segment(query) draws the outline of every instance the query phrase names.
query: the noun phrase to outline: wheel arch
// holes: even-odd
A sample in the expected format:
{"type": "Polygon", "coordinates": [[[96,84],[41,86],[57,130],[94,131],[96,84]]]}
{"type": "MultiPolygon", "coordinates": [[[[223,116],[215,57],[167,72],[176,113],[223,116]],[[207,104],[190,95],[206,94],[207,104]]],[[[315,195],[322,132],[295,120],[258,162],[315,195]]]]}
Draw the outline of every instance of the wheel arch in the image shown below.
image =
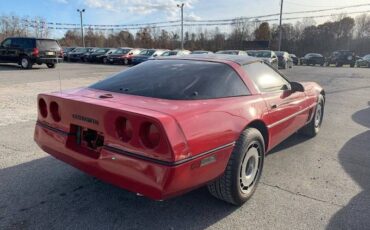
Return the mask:
{"type": "Polygon", "coordinates": [[[250,128],[254,128],[258,130],[260,132],[264,139],[265,149],[265,153],[267,152],[269,145],[269,140],[270,140],[269,136],[269,132],[266,124],[261,120],[254,120],[248,124],[245,129],[250,128]]]}

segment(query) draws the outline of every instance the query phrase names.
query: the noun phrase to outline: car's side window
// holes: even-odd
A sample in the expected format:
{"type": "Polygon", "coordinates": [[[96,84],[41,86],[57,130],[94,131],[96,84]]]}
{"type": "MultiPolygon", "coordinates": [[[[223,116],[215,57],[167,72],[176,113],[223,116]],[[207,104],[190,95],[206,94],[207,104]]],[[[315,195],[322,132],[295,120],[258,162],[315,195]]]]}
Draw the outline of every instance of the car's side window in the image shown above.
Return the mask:
{"type": "Polygon", "coordinates": [[[2,46],[6,48],[10,47],[11,43],[11,39],[6,39],[2,44],[2,46]]]}
{"type": "Polygon", "coordinates": [[[275,91],[282,90],[283,86],[288,84],[290,83],[272,68],[269,66],[263,63],[259,62],[255,62],[255,63],[248,64],[243,66],[243,68],[248,76],[255,84],[261,92],[270,92],[275,91]]]}

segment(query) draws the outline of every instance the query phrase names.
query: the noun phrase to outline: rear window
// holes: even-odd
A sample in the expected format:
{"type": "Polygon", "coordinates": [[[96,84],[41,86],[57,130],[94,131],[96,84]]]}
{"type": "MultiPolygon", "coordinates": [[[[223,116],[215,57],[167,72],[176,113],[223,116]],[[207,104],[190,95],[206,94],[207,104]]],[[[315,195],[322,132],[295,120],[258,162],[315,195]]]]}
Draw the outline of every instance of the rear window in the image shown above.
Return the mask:
{"type": "Polygon", "coordinates": [[[36,44],[38,49],[43,50],[60,50],[60,47],[58,43],[56,42],[58,41],[52,40],[36,40],[36,44]]]}
{"type": "Polygon", "coordinates": [[[118,93],[135,95],[156,98],[179,100],[188,100],[207,99],[229,97],[250,95],[246,86],[237,73],[229,66],[225,64],[201,61],[179,60],[151,60],[119,73],[112,77],[94,84],[89,87],[91,88],[118,93]]]}

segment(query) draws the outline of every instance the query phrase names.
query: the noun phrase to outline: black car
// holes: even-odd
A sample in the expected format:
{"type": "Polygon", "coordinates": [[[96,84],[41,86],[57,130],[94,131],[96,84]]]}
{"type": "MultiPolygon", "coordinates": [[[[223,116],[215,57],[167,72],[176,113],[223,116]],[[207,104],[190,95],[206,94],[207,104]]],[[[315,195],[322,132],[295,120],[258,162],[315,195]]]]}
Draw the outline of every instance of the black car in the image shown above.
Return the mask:
{"type": "Polygon", "coordinates": [[[298,57],[294,54],[289,54],[291,59],[292,59],[294,65],[298,65],[299,61],[298,57]]]}
{"type": "Polygon", "coordinates": [[[280,51],[275,51],[276,54],[278,58],[278,67],[284,69],[293,68],[293,61],[288,52],[280,51]]]}
{"type": "Polygon", "coordinates": [[[335,64],[336,67],[340,67],[344,65],[350,65],[350,67],[354,67],[355,65],[356,60],[356,56],[355,52],[347,50],[339,50],[341,51],[337,51],[333,52],[331,56],[327,58],[326,63],[327,66],[330,66],[331,64],[335,64]]]}
{"type": "Polygon", "coordinates": [[[89,52],[95,48],[91,47],[78,47],[73,50],[73,51],[68,54],[68,56],[67,60],[71,62],[83,61],[82,58],[83,58],[85,53],[89,52]]]}
{"type": "Polygon", "coordinates": [[[96,51],[96,50],[100,48],[92,48],[91,50],[85,53],[81,56],[81,60],[84,62],[88,62],[90,55],[96,51]]]}
{"type": "Polygon", "coordinates": [[[89,55],[88,60],[89,62],[94,63],[102,63],[107,64],[108,62],[108,55],[112,54],[116,49],[110,48],[99,48],[94,52],[89,55]]]}
{"type": "Polygon", "coordinates": [[[31,38],[21,37],[12,37],[4,39],[0,46],[0,63],[16,63],[20,65],[23,69],[30,69],[35,64],[41,65],[42,64],[46,64],[48,68],[54,68],[56,64],[63,61],[63,51],[57,41],[52,39],[31,38]]]}
{"type": "Polygon", "coordinates": [[[65,47],[64,49],[63,47],[64,60],[67,61],[68,55],[68,54],[74,50],[75,49],[77,48],[75,47],[65,47]]]}
{"type": "Polygon", "coordinates": [[[308,65],[306,66],[313,65],[313,66],[318,65],[323,66],[325,63],[325,57],[324,59],[323,55],[316,53],[307,53],[300,61],[302,66],[303,65],[308,65]]]}

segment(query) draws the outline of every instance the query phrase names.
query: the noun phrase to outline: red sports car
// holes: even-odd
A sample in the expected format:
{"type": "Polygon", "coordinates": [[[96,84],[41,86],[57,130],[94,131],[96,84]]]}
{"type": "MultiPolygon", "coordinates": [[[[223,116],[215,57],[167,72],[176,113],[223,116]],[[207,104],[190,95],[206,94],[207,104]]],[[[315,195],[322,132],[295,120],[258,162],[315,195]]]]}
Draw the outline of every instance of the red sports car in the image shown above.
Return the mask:
{"type": "Polygon", "coordinates": [[[297,131],[313,137],[319,132],[324,112],[325,92],[318,84],[311,82],[304,83],[290,82],[279,72],[262,61],[248,56],[214,55],[189,55],[189,56],[161,58],[145,62],[85,88],[38,95],[38,117],[34,137],[38,145],[49,154],[89,174],[120,187],[156,200],[161,200],[181,194],[206,184],[211,194],[220,199],[236,205],[244,203],[254,192],[262,171],[265,154],[275,146],[297,131]]]}

